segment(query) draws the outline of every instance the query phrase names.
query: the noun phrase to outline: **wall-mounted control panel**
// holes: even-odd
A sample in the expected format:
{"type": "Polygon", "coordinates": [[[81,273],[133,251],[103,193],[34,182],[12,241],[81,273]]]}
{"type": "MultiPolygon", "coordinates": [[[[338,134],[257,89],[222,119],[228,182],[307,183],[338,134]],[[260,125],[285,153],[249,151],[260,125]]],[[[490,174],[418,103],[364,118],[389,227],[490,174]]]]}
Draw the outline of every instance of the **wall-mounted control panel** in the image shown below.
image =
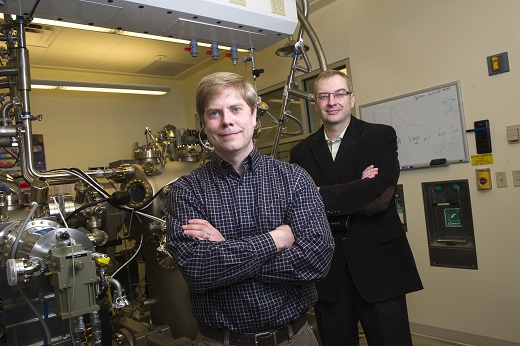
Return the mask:
{"type": "Polygon", "coordinates": [[[491,176],[491,172],[489,168],[484,168],[480,169],[476,169],[476,175],[477,189],[480,190],[490,190],[492,187],[491,176]]]}
{"type": "Polygon", "coordinates": [[[468,180],[452,180],[454,181],[426,182],[422,183],[423,196],[428,236],[430,262],[431,266],[477,269],[477,260],[468,180]]]}

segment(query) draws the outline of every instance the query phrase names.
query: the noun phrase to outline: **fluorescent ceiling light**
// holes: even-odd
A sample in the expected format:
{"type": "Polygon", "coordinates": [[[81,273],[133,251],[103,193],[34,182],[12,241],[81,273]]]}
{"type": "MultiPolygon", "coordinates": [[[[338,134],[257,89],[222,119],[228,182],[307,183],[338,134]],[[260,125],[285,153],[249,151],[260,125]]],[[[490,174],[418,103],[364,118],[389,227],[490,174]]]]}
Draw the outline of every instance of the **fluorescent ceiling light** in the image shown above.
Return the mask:
{"type": "MultiPolygon", "coordinates": [[[[80,24],[39,18],[33,18],[31,23],[46,25],[69,28],[91,31],[97,32],[114,34],[133,37],[149,39],[183,44],[190,45],[190,41],[188,40],[174,38],[170,37],[160,36],[153,35],[122,30],[112,29],[89,25],[80,24]]],[[[210,48],[212,45],[208,43],[197,42],[198,46],[210,48]]],[[[224,46],[218,46],[219,49],[224,50],[230,50],[232,47],[224,46]]],[[[244,52],[248,52],[248,50],[241,49],[237,49],[237,51],[244,52]]]]}
{"type": "Polygon", "coordinates": [[[171,89],[167,87],[148,86],[136,85],[115,84],[97,83],[66,81],[44,80],[31,80],[31,89],[46,89],[83,91],[117,93],[151,95],[163,95],[169,92],[171,89]]]}

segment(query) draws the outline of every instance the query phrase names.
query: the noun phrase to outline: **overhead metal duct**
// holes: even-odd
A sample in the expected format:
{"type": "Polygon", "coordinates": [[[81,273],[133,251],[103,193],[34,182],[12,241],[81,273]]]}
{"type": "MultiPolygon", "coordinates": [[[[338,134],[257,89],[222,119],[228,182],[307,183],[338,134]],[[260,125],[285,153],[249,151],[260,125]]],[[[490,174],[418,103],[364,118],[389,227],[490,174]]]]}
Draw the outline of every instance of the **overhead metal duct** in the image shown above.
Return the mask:
{"type": "Polygon", "coordinates": [[[275,43],[288,36],[293,34],[298,23],[296,4],[296,0],[258,1],[241,1],[215,0],[198,0],[182,1],[160,0],[114,0],[110,2],[98,0],[48,0],[44,1],[32,0],[17,1],[5,0],[1,12],[19,15],[25,15],[33,13],[33,17],[102,27],[114,30],[121,30],[160,36],[210,43],[216,42],[220,45],[246,49],[253,48],[260,50],[275,43]]]}

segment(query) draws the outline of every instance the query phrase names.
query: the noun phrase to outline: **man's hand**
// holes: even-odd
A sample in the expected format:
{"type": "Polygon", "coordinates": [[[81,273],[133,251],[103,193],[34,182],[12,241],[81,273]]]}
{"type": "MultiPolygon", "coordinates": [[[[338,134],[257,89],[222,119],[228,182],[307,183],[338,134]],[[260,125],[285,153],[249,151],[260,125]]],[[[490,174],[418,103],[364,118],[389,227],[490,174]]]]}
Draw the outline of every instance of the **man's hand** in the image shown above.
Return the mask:
{"type": "Polygon", "coordinates": [[[378,173],[378,168],[374,167],[374,165],[370,165],[362,172],[362,176],[361,179],[365,179],[368,178],[370,179],[375,177],[378,173]]]}
{"type": "Polygon", "coordinates": [[[281,225],[274,230],[268,233],[272,236],[275,243],[278,252],[293,246],[295,239],[292,231],[290,226],[286,225],[281,225]]]}
{"type": "Polygon", "coordinates": [[[193,220],[188,220],[188,224],[182,226],[185,234],[191,236],[195,237],[201,240],[218,241],[225,241],[225,239],[218,230],[213,227],[207,220],[199,219],[191,219],[193,220]]]}

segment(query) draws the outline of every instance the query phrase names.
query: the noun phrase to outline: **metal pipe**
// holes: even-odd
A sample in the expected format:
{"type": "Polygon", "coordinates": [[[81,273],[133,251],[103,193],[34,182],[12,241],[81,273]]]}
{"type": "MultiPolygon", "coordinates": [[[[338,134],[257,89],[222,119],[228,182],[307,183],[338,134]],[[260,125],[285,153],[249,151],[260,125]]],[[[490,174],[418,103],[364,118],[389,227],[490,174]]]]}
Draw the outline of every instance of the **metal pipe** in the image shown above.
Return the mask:
{"type": "MultiPolygon", "coordinates": [[[[298,55],[294,53],[291,67],[284,90],[282,98],[282,106],[280,116],[278,122],[277,131],[273,145],[272,156],[275,157],[277,152],[278,152],[279,142],[282,131],[283,126],[285,122],[285,116],[290,100],[289,95],[289,91],[292,87],[293,83],[294,74],[296,70],[295,68],[297,64],[298,60],[298,55]]],[[[308,0],[304,0],[305,3],[308,0]]]]}
{"type": "MultiPolygon", "coordinates": [[[[106,244],[108,240],[108,236],[106,232],[103,231],[96,228],[90,233],[86,234],[86,235],[92,243],[96,246],[102,246],[106,244]]],[[[97,222],[97,220],[95,216],[92,216],[91,219],[96,219],[97,222]]]]}
{"type": "Polygon", "coordinates": [[[26,45],[25,25],[23,17],[18,17],[17,20],[18,41],[17,50],[17,59],[18,67],[26,67],[24,68],[18,68],[18,90],[22,93],[23,107],[23,113],[30,115],[30,107],[29,103],[28,92],[31,90],[30,85],[30,68],[29,54],[26,45]]]}
{"type": "Polygon", "coordinates": [[[18,68],[15,66],[1,66],[0,69],[0,76],[17,76],[18,74],[18,68]]]}
{"type": "MultiPolygon", "coordinates": [[[[0,137],[13,137],[17,136],[19,132],[17,128],[16,127],[8,126],[0,126],[0,137]]],[[[10,139],[9,142],[10,143],[11,143],[10,139]]]]}
{"type": "Polygon", "coordinates": [[[101,323],[98,311],[94,311],[90,313],[90,323],[92,335],[91,345],[97,346],[101,346],[102,344],[102,340],[101,338],[102,334],[101,327],[101,323]]]}
{"type": "Polygon", "coordinates": [[[107,281],[109,282],[111,286],[113,286],[119,296],[123,295],[124,294],[123,291],[122,284],[121,286],[120,282],[112,277],[107,277],[107,281]]]}
{"type": "Polygon", "coordinates": [[[0,89],[9,88],[11,84],[7,79],[3,80],[0,80],[0,89]]]}
{"type": "Polygon", "coordinates": [[[12,100],[11,100],[0,107],[0,113],[1,117],[0,120],[0,124],[3,126],[7,126],[12,124],[10,117],[7,115],[8,111],[14,107],[14,104],[12,100]]]}
{"type": "Polygon", "coordinates": [[[12,245],[10,257],[8,258],[15,258],[19,242],[20,239],[22,234],[23,234],[28,223],[32,218],[39,204],[35,202],[31,202],[30,206],[30,210],[28,215],[27,217],[22,224],[21,228],[19,230],[15,239],[15,240],[12,245]]]}
{"type": "Polygon", "coordinates": [[[129,305],[129,303],[124,293],[122,286],[119,281],[110,276],[111,277],[107,277],[107,281],[108,281],[110,285],[113,285],[115,289],[115,294],[114,292],[113,297],[112,308],[121,309],[129,305]]]}
{"type": "MultiPolygon", "coordinates": [[[[297,50],[303,54],[309,70],[311,69],[310,64],[305,54],[305,47],[301,43],[303,39],[303,33],[306,32],[313,45],[313,47],[317,56],[321,71],[325,71],[327,68],[326,58],[318,38],[307,18],[308,17],[309,7],[308,0],[302,0],[303,10],[297,4],[297,13],[300,26],[298,35],[297,50]]],[[[278,122],[277,131],[273,145],[272,156],[275,157],[278,151],[280,137],[282,132],[282,128],[285,121],[285,117],[290,100],[289,95],[297,96],[304,99],[313,100],[314,96],[293,88],[295,71],[297,70],[307,72],[297,66],[299,54],[294,53],[291,68],[282,97],[282,106],[278,122]]]]}
{"type": "Polygon", "coordinates": [[[77,181],[74,186],[74,189],[76,193],[74,202],[78,204],[83,204],[85,200],[86,194],[88,191],[88,185],[83,181],[77,181]]]}
{"type": "MultiPolygon", "coordinates": [[[[16,90],[21,100],[21,112],[20,119],[16,119],[21,123],[21,129],[22,133],[21,140],[21,149],[20,153],[22,174],[24,180],[31,184],[34,179],[44,178],[51,185],[72,183],[80,179],[73,175],[66,173],[41,173],[36,170],[34,166],[32,131],[32,126],[31,122],[35,120],[31,115],[29,93],[31,89],[30,80],[30,71],[29,54],[26,47],[25,24],[22,16],[16,19],[18,46],[16,47],[10,43],[10,49],[16,50],[17,66],[11,66],[0,69],[0,72],[8,73],[10,76],[13,71],[17,71],[18,79],[18,90],[16,90]]],[[[97,171],[86,171],[85,174],[92,175],[97,175],[97,171]]],[[[10,95],[15,95],[12,91],[10,95]]]]}
{"type": "MultiPolygon", "coordinates": [[[[300,23],[309,37],[314,49],[317,56],[319,65],[320,67],[320,71],[324,71],[327,70],[327,63],[323,49],[317,35],[307,19],[307,15],[298,7],[297,8],[298,18],[300,23]]],[[[303,0],[306,1],[308,0],[303,0]]]]}
{"type": "Polygon", "coordinates": [[[86,328],[84,322],[83,317],[84,316],[81,315],[74,317],[73,316],[70,320],[71,325],[72,341],[74,346],[84,346],[84,336],[86,328]]]}
{"type": "Polygon", "coordinates": [[[303,41],[298,41],[295,45],[295,49],[300,53],[304,60],[306,64],[306,68],[301,67],[300,65],[296,65],[295,68],[298,71],[305,73],[310,73],[312,70],[311,64],[305,49],[305,44],[304,46],[303,41]]]}
{"type": "Polygon", "coordinates": [[[24,269],[24,273],[27,274],[31,274],[36,272],[40,270],[41,268],[41,263],[32,263],[32,265],[26,266],[24,269]]]}
{"type": "Polygon", "coordinates": [[[289,96],[290,95],[292,95],[300,98],[305,99],[309,101],[314,101],[314,95],[300,90],[294,89],[288,89],[289,96]]]}
{"type": "Polygon", "coordinates": [[[46,214],[47,210],[48,203],[49,197],[49,189],[46,183],[42,180],[38,179],[33,181],[31,185],[30,192],[30,197],[32,202],[36,202],[38,204],[38,208],[36,210],[35,215],[37,218],[42,217],[46,214]]]}
{"type": "Polygon", "coordinates": [[[4,191],[0,191],[0,222],[3,222],[7,220],[9,216],[8,215],[8,203],[7,199],[6,194],[4,191]]]}

